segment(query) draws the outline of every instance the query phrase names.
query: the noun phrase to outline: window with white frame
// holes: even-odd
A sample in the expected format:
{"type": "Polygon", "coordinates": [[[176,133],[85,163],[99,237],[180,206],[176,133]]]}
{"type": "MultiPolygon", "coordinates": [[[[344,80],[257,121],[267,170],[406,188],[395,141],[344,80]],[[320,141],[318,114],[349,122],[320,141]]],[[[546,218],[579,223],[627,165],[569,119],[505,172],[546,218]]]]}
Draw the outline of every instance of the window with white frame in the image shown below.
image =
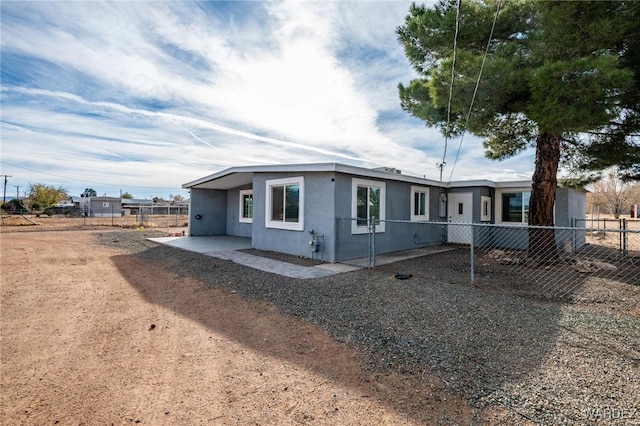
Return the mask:
{"type": "Polygon", "coordinates": [[[303,231],[304,227],[304,177],[289,178],[270,180],[266,180],[266,207],[265,226],[268,228],[274,228],[303,231]]]}
{"type": "Polygon", "coordinates": [[[517,192],[503,192],[501,195],[501,222],[506,223],[528,223],[529,211],[530,191],[519,191],[517,192]]]}
{"type": "Polygon", "coordinates": [[[110,205],[110,203],[108,202],[103,202],[102,205],[103,208],[108,208],[110,205]]]}
{"type": "Polygon", "coordinates": [[[352,216],[356,218],[352,223],[352,233],[356,234],[368,232],[368,220],[371,216],[376,218],[376,232],[385,232],[385,210],[386,184],[383,182],[359,179],[352,179],[352,216]]]}
{"type": "Polygon", "coordinates": [[[239,221],[246,223],[252,223],[253,213],[253,190],[240,190],[239,207],[239,221]]]}
{"type": "Polygon", "coordinates": [[[411,186],[411,221],[425,221],[429,220],[429,188],[425,187],[411,186]]]}
{"type": "Polygon", "coordinates": [[[487,196],[481,196],[481,221],[491,221],[491,197],[487,196]]]}

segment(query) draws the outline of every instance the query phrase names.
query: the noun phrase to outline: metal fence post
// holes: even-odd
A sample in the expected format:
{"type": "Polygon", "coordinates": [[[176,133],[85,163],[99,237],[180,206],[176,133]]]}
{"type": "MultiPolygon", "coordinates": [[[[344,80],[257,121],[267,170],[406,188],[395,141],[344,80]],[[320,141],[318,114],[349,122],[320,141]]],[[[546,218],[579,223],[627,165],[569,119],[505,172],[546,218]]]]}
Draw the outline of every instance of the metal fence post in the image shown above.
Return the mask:
{"type": "Polygon", "coordinates": [[[619,240],[619,245],[620,251],[624,252],[623,233],[622,231],[623,227],[623,221],[622,219],[618,219],[617,222],[618,222],[619,240]]]}
{"type": "Polygon", "coordinates": [[[624,257],[627,257],[628,251],[628,233],[626,232],[628,227],[627,226],[627,221],[626,219],[622,219],[621,239],[622,243],[622,252],[624,257]]]}
{"type": "Polygon", "coordinates": [[[368,268],[370,269],[372,266],[372,239],[371,228],[372,230],[371,223],[371,218],[370,216],[367,220],[368,241],[368,268]]]}
{"type": "Polygon", "coordinates": [[[375,242],[376,224],[376,220],[375,216],[372,216],[372,264],[374,269],[376,266],[376,261],[375,242]]]}
{"type": "Polygon", "coordinates": [[[471,285],[473,285],[475,280],[474,273],[474,225],[472,224],[470,228],[471,229],[470,250],[470,277],[471,285]]]}

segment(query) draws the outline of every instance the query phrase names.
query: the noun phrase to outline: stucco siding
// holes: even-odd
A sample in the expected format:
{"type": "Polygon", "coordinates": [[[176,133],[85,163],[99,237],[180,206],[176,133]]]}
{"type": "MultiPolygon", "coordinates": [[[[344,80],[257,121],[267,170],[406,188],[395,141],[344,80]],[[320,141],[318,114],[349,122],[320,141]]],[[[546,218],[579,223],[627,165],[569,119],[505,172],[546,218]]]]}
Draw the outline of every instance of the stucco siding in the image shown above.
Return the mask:
{"type": "Polygon", "coordinates": [[[270,250],[328,261],[335,261],[334,243],[335,211],[335,200],[334,196],[335,174],[331,172],[315,172],[311,173],[255,173],[253,178],[254,218],[252,229],[252,246],[257,249],[270,250]],[[265,224],[267,199],[266,189],[267,181],[287,178],[304,176],[304,186],[303,193],[304,201],[303,230],[291,230],[268,228],[265,224]],[[309,243],[311,236],[308,232],[312,230],[321,237],[319,251],[312,253],[309,243]]]}
{"type": "Polygon", "coordinates": [[[227,203],[226,226],[226,231],[227,235],[246,237],[252,237],[252,223],[240,222],[240,190],[251,189],[251,186],[243,186],[243,187],[227,190],[227,203]]]}
{"type": "MultiPolygon", "coordinates": [[[[498,227],[479,228],[475,230],[474,239],[477,245],[485,247],[525,250],[529,249],[529,232],[527,227],[523,225],[505,225],[498,227]]],[[[586,197],[582,191],[559,187],[556,191],[556,198],[554,208],[554,223],[556,227],[573,227],[575,218],[584,218],[586,211],[586,197]]],[[[586,242],[586,235],[584,231],[572,229],[555,229],[555,235],[556,247],[559,252],[573,251],[583,246],[586,242]]]]}
{"type": "MultiPolygon", "coordinates": [[[[495,204],[494,199],[494,192],[492,188],[481,186],[475,187],[460,187],[452,188],[447,192],[452,193],[472,193],[472,223],[476,223],[483,222],[481,212],[481,202],[482,196],[486,196],[491,198],[491,205],[493,206],[495,204]]],[[[492,206],[492,213],[491,211],[492,221],[494,216],[493,207],[492,206]]]]}
{"type": "MultiPolygon", "coordinates": [[[[555,215],[555,226],[560,227],[572,227],[576,225],[575,219],[584,219],[586,214],[586,197],[583,191],[565,188],[558,188],[556,192],[555,215]]],[[[556,243],[559,249],[565,251],[569,250],[573,251],[583,246],[586,242],[586,232],[578,230],[567,231],[565,230],[556,231],[556,243]]],[[[579,226],[584,227],[585,222],[580,220],[579,226]]]]}
{"type": "Polygon", "coordinates": [[[189,223],[189,235],[194,236],[226,235],[227,191],[221,190],[203,189],[191,188],[189,212],[190,214],[189,223]]]}
{"type": "MultiPolygon", "coordinates": [[[[440,225],[428,225],[409,222],[411,217],[411,192],[412,184],[406,182],[386,181],[385,219],[384,232],[376,232],[375,237],[376,254],[387,253],[438,244],[442,241],[442,230],[440,225]]],[[[337,218],[337,246],[336,260],[343,260],[367,256],[369,248],[369,234],[352,234],[352,214],[353,190],[352,182],[353,176],[345,175],[339,175],[336,180],[337,218]]],[[[438,220],[439,188],[424,186],[424,188],[429,188],[429,220],[438,220]]]]}

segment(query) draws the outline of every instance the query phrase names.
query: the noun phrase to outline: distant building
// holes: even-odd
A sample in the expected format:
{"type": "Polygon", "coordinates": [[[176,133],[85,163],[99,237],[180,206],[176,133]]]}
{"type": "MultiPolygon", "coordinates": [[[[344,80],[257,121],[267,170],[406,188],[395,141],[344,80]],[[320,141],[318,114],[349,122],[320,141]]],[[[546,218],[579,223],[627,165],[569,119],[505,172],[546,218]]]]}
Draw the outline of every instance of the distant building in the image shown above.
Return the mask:
{"type": "Polygon", "coordinates": [[[93,217],[118,217],[122,215],[122,203],[120,198],[116,197],[81,197],[79,200],[79,206],[83,215],[93,217]]]}

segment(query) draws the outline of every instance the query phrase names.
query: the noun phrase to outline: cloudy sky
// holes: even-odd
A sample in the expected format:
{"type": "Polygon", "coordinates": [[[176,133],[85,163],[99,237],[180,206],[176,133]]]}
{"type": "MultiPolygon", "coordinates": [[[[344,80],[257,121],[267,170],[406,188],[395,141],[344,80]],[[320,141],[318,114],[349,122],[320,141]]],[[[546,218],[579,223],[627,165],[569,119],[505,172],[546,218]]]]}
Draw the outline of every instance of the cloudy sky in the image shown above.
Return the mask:
{"type": "MultiPolygon", "coordinates": [[[[422,122],[409,116],[399,106],[397,85],[416,77],[396,39],[395,28],[403,23],[411,1],[330,1],[134,2],[1,1],[1,173],[9,175],[6,198],[36,182],[65,186],[73,196],[90,187],[102,195],[118,196],[121,189],[139,198],[185,194],[181,184],[235,165],[290,163],[337,162],[366,167],[391,166],[408,174],[440,179],[436,164],[442,161],[444,139],[438,130],[426,128],[422,122]]],[[[534,167],[532,152],[504,162],[484,160],[481,141],[466,134],[454,167],[459,139],[450,139],[444,181],[487,178],[495,180],[530,179],[534,167]]]]}

